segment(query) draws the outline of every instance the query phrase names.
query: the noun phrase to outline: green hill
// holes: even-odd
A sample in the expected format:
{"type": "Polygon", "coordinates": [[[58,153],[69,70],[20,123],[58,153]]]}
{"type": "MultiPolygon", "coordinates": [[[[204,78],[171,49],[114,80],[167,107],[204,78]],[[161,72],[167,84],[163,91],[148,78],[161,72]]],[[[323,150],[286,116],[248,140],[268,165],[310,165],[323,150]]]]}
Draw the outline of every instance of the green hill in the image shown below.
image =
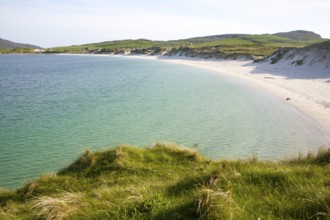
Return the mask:
{"type": "Polygon", "coordinates": [[[137,54],[160,55],[181,55],[206,58],[225,58],[234,59],[241,58],[257,60],[262,59],[270,55],[275,51],[283,47],[302,47],[327,40],[322,38],[318,35],[312,32],[304,31],[291,31],[293,32],[288,32],[272,34],[253,35],[243,34],[230,34],[209,36],[167,41],[154,41],[145,39],[129,40],[108,41],[99,43],[95,43],[65,47],[60,47],[52,48],[52,52],[59,53],[91,53],[114,54],[137,54]]]}
{"type": "Polygon", "coordinates": [[[41,47],[29,44],[25,44],[19,43],[14,42],[0,38],[0,54],[3,53],[29,53],[33,52],[33,49],[41,49],[41,47]]]}
{"type": "Polygon", "coordinates": [[[274,162],[259,161],[256,159],[232,161],[228,160],[215,161],[204,157],[194,150],[183,148],[170,144],[157,144],[151,148],[137,148],[124,146],[108,149],[102,152],[93,152],[87,151],[68,167],[55,174],[42,176],[37,180],[29,183],[15,191],[0,190],[0,219],[330,219],[330,150],[321,152],[316,157],[310,154],[305,158],[300,157],[293,160],[274,162]]]}
{"type": "Polygon", "coordinates": [[[320,39],[320,40],[322,39],[321,36],[315,33],[310,31],[298,30],[296,31],[286,32],[276,33],[273,35],[287,38],[294,40],[303,41],[315,40],[320,39]]]}
{"type": "Polygon", "coordinates": [[[19,43],[14,42],[0,38],[0,49],[13,49],[22,48],[26,48],[41,49],[41,47],[29,44],[25,44],[19,43]]]}

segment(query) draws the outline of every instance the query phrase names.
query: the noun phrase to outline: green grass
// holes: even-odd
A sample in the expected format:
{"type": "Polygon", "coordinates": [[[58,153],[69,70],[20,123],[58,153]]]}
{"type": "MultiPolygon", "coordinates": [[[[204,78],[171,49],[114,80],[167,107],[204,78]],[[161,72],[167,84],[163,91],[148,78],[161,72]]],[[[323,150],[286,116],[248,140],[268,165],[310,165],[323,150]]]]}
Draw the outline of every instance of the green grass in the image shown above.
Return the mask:
{"type": "Polygon", "coordinates": [[[259,219],[330,219],[330,150],[321,152],[315,156],[311,154],[291,160],[276,162],[259,161],[255,158],[248,160],[231,161],[227,160],[217,161],[208,159],[191,149],[179,147],[173,144],[160,143],[150,148],[139,148],[122,146],[105,150],[101,152],[93,152],[87,151],[68,167],[55,174],[42,176],[38,179],[14,191],[0,190],[0,219],[259,219]]]}
{"type": "Polygon", "coordinates": [[[132,54],[146,54],[159,55],[170,50],[169,54],[175,54],[173,52],[183,49],[190,52],[188,56],[222,58],[231,59],[246,58],[254,60],[260,60],[270,55],[275,51],[283,47],[303,47],[326,40],[321,38],[308,38],[299,40],[295,40],[288,37],[279,36],[268,34],[264,34],[262,35],[237,35],[222,39],[216,36],[212,36],[179,40],[167,41],[153,41],[144,39],[132,40],[126,40],[110,41],[98,43],[52,48],[52,52],[63,53],[89,53],[93,52],[100,53],[114,53],[123,54],[123,50],[132,50],[132,54]],[[152,53],[148,49],[154,49],[152,53]]]}
{"type": "MultiPolygon", "coordinates": [[[[232,35],[218,35],[167,41],[155,41],[144,39],[107,41],[98,43],[94,43],[51,48],[51,50],[47,50],[46,53],[73,53],[82,54],[86,53],[121,54],[125,54],[125,51],[131,50],[133,54],[141,54],[158,55],[166,53],[175,54],[171,52],[184,48],[192,56],[201,57],[226,58],[230,59],[245,58],[255,60],[260,60],[272,54],[272,53],[280,48],[287,47],[304,47],[315,43],[319,43],[327,40],[321,38],[313,32],[299,31],[293,31],[295,32],[290,32],[275,34],[249,35],[240,34],[232,35]]],[[[1,49],[0,53],[31,53],[32,51],[25,50],[23,49],[9,50],[1,49]]]]}
{"type": "Polygon", "coordinates": [[[224,39],[213,41],[205,42],[198,44],[195,45],[195,47],[217,46],[228,46],[249,45],[260,45],[276,47],[303,47],[314,43],[318,43],[324,41],[323,39],[319,39],[297,40],[293,40],[289,38],[277,36],[269,34],[263,34],[261,35],[253,35],[241,36],[233,38],[224,39]]]}
{"type": "Polygon", "coordinates": [[[319,43],[325,40],[322,39],[296,40],[291,39],[268,34],[261,35],[253,35],[243,36],[232,38],[224,39],[196,44],[192,45],[190,50],[197,53],[206,54],[221,54],[221,58],[237,58],[243,55],[252,59],[261,59],[272,54],[272,53],[280,48],[287,47],[304,47],[315,43],[319,43]]]}
{"type": "Polygon", "coordinates": [[[0,48],[0,54],[9,54],[24,53],[33,53],[33,50],[35,49],[31,48],[20,48],[10,49],[6,49],[0,48]]]}
{"type": "Polygon", "coordinates": [[[159,41],[153,41],[144,39],[141,39],[137,40],[121,40],[104,42],[93,44],[86,44],[81,46],[83,46],[91,48],[100,48],[115,49],[134,48],[148,48],[157,46],[161,45],[161,42],[159,41]]]}
{"type": "Polygon", "coordinates": [[[198,57],[199,56],[205,57],[220,58],[232,59],[247,58],[255,60],[264,58],[265,57],[272,54],[274,51],[278,49],[278,47],[262,45],[244,44],[239,44],[235,45],[221,45],[215,46],[197,47],[185,48],[186,51],[189,51],[190,55],[193,54],[198,57]]]}
{"type": "Polygon", "coordinates": [[[71,52],[75,52],[84,53],[89,50],[105,49],[108,52],[112,52],[128,48],[148,48],[160,46],[164,46],[168,45],[159,41],[154,41],[142,39],[138,39],[140,40],[124,40],[110,41],[98,43],[89,44],[77,45],[65,47],[59,47],[53,48],[52,47],[53,51],[68,53],[71,52]]]}

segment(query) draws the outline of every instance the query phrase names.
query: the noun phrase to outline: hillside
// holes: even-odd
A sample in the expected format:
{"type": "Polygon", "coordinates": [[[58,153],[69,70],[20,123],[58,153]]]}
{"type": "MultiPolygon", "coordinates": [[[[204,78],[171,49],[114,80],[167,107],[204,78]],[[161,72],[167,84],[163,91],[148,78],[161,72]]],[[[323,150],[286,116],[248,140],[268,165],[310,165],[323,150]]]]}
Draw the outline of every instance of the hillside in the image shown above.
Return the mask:
{"type": "Polygon", "coordinates": [[[8,49],[25,48],[29,48],[40,49],[41,47],[33,45],[27,44],[17,43],[7,40],[0,38],[0,49],[8,49]]]}
{"type": "Polygon", "coordinates": [[[296,30],[298,31],[285,32],[277,33],[273,34],[276,36],[289,38],[289,39],[301,41],[301,40],[305,41],[318,39],[322,39],[323,38],[319,35],[313,32],[301,30],[296,30]]]}
{"type": "Polygon", "coordinates": [[[324,42],[315,44],[302,48],[282,48],[274,52],[271,56],[268,57],[263,61],[274,65],[296,66],[307,67],[316,67],[321,70],[325,70],[326,72],[330,73],[330,41],[326,41],[324,42]]]}
{"type": "Polygon", "coordinates": [[[65,47],[60,47],[52,48],[52,52],[59,53],[81,53],[116,54],[126,55],[133,54],[158,55],[181,56],[208,58],[240,59],[246,59],[259,60],[264,58],[280,48],[285,47],[296,47],[298,48],[325,41],[326,39],[321,38],[320,35],[306,31],[294,31],[290,32],[256,35],[242,34],[231,34],[208,36],[191,38],[178,40],[164,41],[154,41],[145,39],[131,40],[105,41],[105,42],[88,44],[65,47]]]}
{"type": "Polygon", "coordinates": [[[73,163],[66,168],[53,175],[49,174],[29,183],[15,191],[0,190],[0,219],[330,219],[330,168],[330,151],[320,151],[317,156],[309,155],[305,158],[276,162],[259,161],[255,158],[248,160],[230,161],[226,160],[218,161],[207,159],[194,150],[180,147],[170,144],[162,144],[158,143],[151,148],[137,148],[124,146],[108,149],[102,152],[93,152],[87,151],[73,163]]]}
{"type": "Polygon", "coordinates": [[[0,38],[0,54],[3,53],[29,53],[33,51],[33,49],[41,49],[41,47],[33,45],[27,44],[18,43],[7,40],[0,38]]]}

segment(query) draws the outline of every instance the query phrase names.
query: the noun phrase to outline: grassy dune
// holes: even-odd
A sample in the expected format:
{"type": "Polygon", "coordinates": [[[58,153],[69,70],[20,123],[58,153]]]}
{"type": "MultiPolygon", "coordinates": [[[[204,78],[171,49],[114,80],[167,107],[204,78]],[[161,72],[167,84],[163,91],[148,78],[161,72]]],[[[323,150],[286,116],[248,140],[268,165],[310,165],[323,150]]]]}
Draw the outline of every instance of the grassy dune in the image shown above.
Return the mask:
{"type": "Polygon", "coordinates": [[[87,151],[68,167],[53,175],[45,175],[21,188],[15,191],[0,190],[0,219],[260,219],[330,219],[330,150],[320,151],[318,155],[310,155],[286,161],[274,162],[259,161],[255,158],[248,160],[239,160],[233,161],[225,160],[217,161],[208,159],[191,149],[179,147],[172,144],[160,143],[150,148],[137,148],[124,146],[108,149],[102,152],[93,152],[87,151]]]}
{"type": "Polygon", "coordinates": [[[319,43],[326,40],[318,37],[313,33],[308,32],[301,34],[294,32],[289,32],[279,36],[273,34],[251,35],[238,34],[230,36],[221,35],[217,36],[211,36],[169,41],[153,41],[145,39],[108,41],[105,42],[71,46],[65,47],[60,47],[52,48],[52,52],[65,53],[88,53],[92,52],[101,53],[122,53],[123,50],[132,50],[134,54],[149,54],[148,49],[153,50],[157,48],[158,52],[152,55],[162,54],[168,52],[170,53],[177,50],[189,50],[191,53],[201,55],[215,55],[216,57],[227,58],[236,58],[240,56],[245,56],[254,59],[261,59],[271,54],[280,48],[287,47],[304,47],[315,43],[319,43]],[[299,37],[293,37],[296,33],[299,37]]]}

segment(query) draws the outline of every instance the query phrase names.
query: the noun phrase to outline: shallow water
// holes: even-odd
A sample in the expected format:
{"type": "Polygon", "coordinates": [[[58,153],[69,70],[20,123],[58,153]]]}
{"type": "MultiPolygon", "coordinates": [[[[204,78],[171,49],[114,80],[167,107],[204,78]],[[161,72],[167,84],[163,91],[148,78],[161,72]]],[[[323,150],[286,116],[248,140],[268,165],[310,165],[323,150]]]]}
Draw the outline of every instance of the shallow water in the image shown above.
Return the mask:
{"type": "Polygon", "coordinates": [[[0,187],[13,188],[46,172],[53,172],[67,165],[86,149],[100,149],[121,144],[149,146],[158,141],[169,141],[188,146],[195,146],[205,155],[215,158],[243,158],[255,156],[264,159],[278,159],[317,149],[329,142],[316,123],[285,102],[242,81],[214,74],[210,71],[158,61],[116,57],[92,56],[21,55],[20,55],[0,55],[0,187]]]}

